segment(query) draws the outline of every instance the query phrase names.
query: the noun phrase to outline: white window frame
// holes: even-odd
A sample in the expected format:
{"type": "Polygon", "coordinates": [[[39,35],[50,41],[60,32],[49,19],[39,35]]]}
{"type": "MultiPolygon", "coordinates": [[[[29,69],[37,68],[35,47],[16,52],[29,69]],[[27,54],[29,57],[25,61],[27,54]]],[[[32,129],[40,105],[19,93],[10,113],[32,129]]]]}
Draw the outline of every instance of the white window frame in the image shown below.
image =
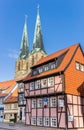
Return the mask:
{"type": "Polygon", "coordinates": [[[76,62],[76,69],[79,70],[80,70],[80,63],[76,62]]]}
{"type": "Polygon", "coordinates": [[[64,107],[64,99],[58,99],[58,107],[64,107]]]}
{"type": "Polygon", "coordinates": [[[51,63],[50,64],[50,68],[51,70],[56,68],[56,64],[57,63],[53,62],[51,63]]]}
{"type": "Polygon", "coordinates": [[[41,88],[43,88],[47,87],[47,79],[42,79],[41,82],[41,88]]]}
{"type": "Polygon", "coordinates": [[[83,73],[84,71],[84,65],[82,64],[80,64],[80,68],[83,73]]]}
{"type": "Polygon", "coordinates": [[[38,81],[35,81],[35,89],[40,89],[41,85],[40,84],[40,80],[36,80],[38,81]]]}
{"type": "Polygon", "coordinates": [[[18,91],[20,92],[24,92],[24,83],[19,83],[18,91]]]}
{"type": "Polygon", "coordinates": [[[36,125],[36,117],[31,117],[31,125],[36,125]]]}
{"type": "Polygon", "coordinates": [[[43,100],[41,99],[37,99],[37,106],[38,108],[42,108],[43,106],[43,100]]]}
{"type": "Polygon", "coordinates": [[[49,126],[49,117],[44,117],[44,126],[49,126]]]}
{"type": "Polygon", "coordinates": [[[43,71],[43,66],[38,68],[39,73],[42,73],[43,71]]]}
{"type": "Polygon", "coordinates": [[[48,87],[54,86],[54,77],[49,77],[48,80],[48,87]]]}
{"type": "Polygon", "coordinates": [[[50,100],[50,107],[57,107],[57,101],[56,97],[51,97],[50,100]]]}
{"type": "Polygon", "coordinates": [[[51,126],[53,127],[57,127],[57,118],[56,117],[52,117],[51,120],[51,126]],[[55,124],[56,122],[56,126],[55,124]]]}
{"type": "Polygon", "coordinates": [[[30,82],[30,90],[34,90],[34,82],[30,82]]]}
{"type": "Polygon", "coordinates": [[[43,126],[43,122],[42,117],[37,117],[37,125],[39,126],[43,126]]]}
{"type": "Polygon", "coordinates": [[[36,99],[32,99],[32,108],[36,108],[36,99]]]}
{"type": "Polygon", "coordinates": [[[44,66],[44,71],[48,71],[49,69],[49,64],[45,65],[44,66]]]}

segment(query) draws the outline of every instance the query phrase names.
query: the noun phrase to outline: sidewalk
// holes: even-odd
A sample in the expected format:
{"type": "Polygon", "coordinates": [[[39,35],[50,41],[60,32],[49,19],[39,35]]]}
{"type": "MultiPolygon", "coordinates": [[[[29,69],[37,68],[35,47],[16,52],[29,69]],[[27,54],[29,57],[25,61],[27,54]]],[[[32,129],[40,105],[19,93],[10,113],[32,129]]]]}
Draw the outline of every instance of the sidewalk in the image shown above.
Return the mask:
{"type": "MultiPolygon", "coordinates": [[[[32,126],[27,126],[23,124],[20,124],[10,125],[6,123],[0,123],[0,130],[37,130],[37,128],[32,127],[34,128],[30,127],[32,126]]],[[[39,130],[39,127],[38,129],[39,130]]]]}

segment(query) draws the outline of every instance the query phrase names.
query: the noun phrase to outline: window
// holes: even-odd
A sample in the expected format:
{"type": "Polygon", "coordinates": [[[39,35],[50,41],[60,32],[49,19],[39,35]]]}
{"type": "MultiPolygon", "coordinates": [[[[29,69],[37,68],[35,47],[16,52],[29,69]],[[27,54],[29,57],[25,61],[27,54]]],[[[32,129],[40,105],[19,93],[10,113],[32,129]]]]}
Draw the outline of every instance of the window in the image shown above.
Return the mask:
{"type": "Polygon", "coordinates": [[[40,80],[39,80],[35,82],[35,89],[40,89],[40,80]]]}
{"type": "Polygon", "coordinates": [[[18,70],[19,72],[21,68],[20,67],[20,62],[18,62],[18,70]]]}
{"type": "Polygon", "coordinates": [[[49,117],[44,117],[44,126],[49,126],[49,117]]]}
{"type": "Polygon", "coordinates": [[[36,125],[36,117],[32,117],[31,120],[31,125],[36,125]]]}
{"type": "Polygon", "coordinates": [[[6,117],[3,119],[9,120],[10,116],[10,114],[5,114],[4,116],[6,117]]]}
{"type": "Polygon", "coordinates": [[[36,69],[32,71],[32,75],[37,75],[38,74],[38,70],[36,69]]]}
{"type": "Polygon", "coordinates": [[[24,101],[26,101],[25,97],[24,99],[24,94],[19,94],[18,99],[19,97],[19,105],[24,105],[24,101]]]}
{"type": "Polygon", "coordinates": [[[42,126],[43,125],[42,122],[42,117],[37,117],[37,124],[38,126],[42,126]]]}
{"type": "Polygon", "coordinates": [[[47,87],[47,79],[42,79],[41,82],[41,88],[47,87]]]}
{"type": "Polygon", "coordinates": [[[84,72],[84,65],[81,64],[80,67],[81,71],[84,72]]]}
{"type": "Polygon", "coordinates": [[[18,109],[16,108],[18,108],[18,104],[16,102],[14,105],[14,108],[18,109]]]}
{"type": "Polygon", "coordinates": [[[58,107],[64,107],[64,99],[59,99],[58,102],[58,107]]]}
{"type": "Polygon", "coordinates": [[[24,83],[20,83],[18,89],[19,87],[19,92],[24,92],[24,83]]]}
{"type": "Polygon", "coordinates": [[[51,118],[51,126],[53,127],[57,127],[57,118],[51,118]]]}
{"type": "Polygon", "coordinates": [[[28,61],[26,64],[26,70],[28,70],[28,61]]]}
{"type": "Polygon", "coordinates": [[[49,65],[48,64],[44,66],[44,71],[50,70],[49,69],[49,65]]]}
{"type": "Polygon", "coordinates": [[[34,90],[34,82],[31,82],[30,85],[30,90],[34,90]]]}
{"type": "Polygon", "coordinates": [[[43,71],[43,67],[39,67],[38,69],[39,73],[42,73],[43,71]]]}
{"type": "Polygon", "coordinates": [[[32,108],[36,108],[36,99],[32,99],[32,108]]]}
{"type": "Polygon", "coordinates": [[[77,61],[76,63],[76,69],[79,70],[80,69],[80,65],[77,61]]]}
{"type": "Polygon", "coordinates": [[[24,117],[26,113],[26,108],[24,106],[24,117]]]}
{"type": "Polygon", "coordinates": [[[48,85],[49,87],[54,85],[54,77],[50,77],[49,79],[48,77],[48,85]]]}
{"type": "Polygon", "coordinates": [[[1,97],[0,100],[0,104],[2,104],[3,99],[1,97]]]}
{"type": "Polygon", "coordinates": [[[43,105],[42,102],[43,104],[42,100],[43,99],[38,99],[37,102],[37,106],[38,108],[42,108],[43,105]]]}
{"type": "Polygon", "coordinates": [[[56,97],[51,97],[50,100],[50,106],[52,107],[56,107],[57,106],[56,97]]]}
{"type": "Polygon", "coordinates": [[[50,64],[50,69],[55,69],[56,68],[56,64],[57,63],[53,62],[51,63],[50,64]]]}

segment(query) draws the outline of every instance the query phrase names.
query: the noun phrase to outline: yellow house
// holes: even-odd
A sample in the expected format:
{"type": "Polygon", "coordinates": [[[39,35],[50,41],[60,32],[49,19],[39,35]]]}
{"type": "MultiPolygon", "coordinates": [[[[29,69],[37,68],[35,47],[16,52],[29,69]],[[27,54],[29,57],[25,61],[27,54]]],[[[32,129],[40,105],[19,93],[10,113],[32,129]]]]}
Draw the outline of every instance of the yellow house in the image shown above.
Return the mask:
{"type": "Polygon", "coordinates": [[[18,96],[17,89],[3,102],[4,104],[4,122],[8,122],[8,124],[11,117],[12,115],[12,119],[13,118],[15,122],[17,122],[18,114],[18,96]]]}

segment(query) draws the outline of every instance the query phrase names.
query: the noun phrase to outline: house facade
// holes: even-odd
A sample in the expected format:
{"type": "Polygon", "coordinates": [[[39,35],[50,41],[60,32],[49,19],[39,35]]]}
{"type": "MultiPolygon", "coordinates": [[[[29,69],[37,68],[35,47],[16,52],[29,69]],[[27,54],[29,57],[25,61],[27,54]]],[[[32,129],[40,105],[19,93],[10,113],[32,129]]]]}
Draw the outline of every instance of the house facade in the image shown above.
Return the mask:
{"type": "Polygon", "coordinates": [[[9,81],[0,82],[0,122],[3,122],[4,120],[4,103],[3,105],[4,100],[8,98],[13,92],[17,87],[17,82],[16,84],[15,80],[7,80],[9,81]]]}
{"type": "Polygon", "coordinates": [[[60,129],[76,129],[80,128],[80,129],[84,128],[84,92],[83,94],[84,88],[84,54],[81,48],[80,44],[73,44],[75,45],[66,48],[48,56],[43,58],[39,61],[38,61],[36,65],[33,65],[31,69],[32,69],[30,74],[24,79],[25,90],[26,106],[26,120],[25,120],[27,125],[39,126],[50,127],[60,129]]]}
{"type": "Polygon", "coordinates": [[[26,18],[25,20],[23,32],[21,44],[19,57],[18,58],[16,62],[15,75],[15,79],[18,84],[18,106],[19,106],[18,110],[19,118],[19,122],[25,122],[25,111],[26,99],[24,97],[24,85],[22,81],[23,78],[27,76],[30,72],[31,69],[30,68],[31,66],[36,64],[42,57],[46,57],[47,55],[45,51],[43,42],[42,33],[40,19],[39,10],[38,8],[37,15],[35,28],[34,37],[33,44],[33,48],[31,52],[30,52],[28,39],[27,26],[26,18]]]}
{"type": "Polygon", "coordinates": [[[16,123],[18,120],[18,98],[13,96],[10,96],[9,98],[4,101],[4,122],[9,123],[10,123],[10,118],[12,117],[16,123]]]}
{"type": "Polygon", "coordinates": [[[7,94],[4,94],[0,93],[0,122],[3,122],[4,112],[4,108],[3,101],[6,95],[7,94]]]}

